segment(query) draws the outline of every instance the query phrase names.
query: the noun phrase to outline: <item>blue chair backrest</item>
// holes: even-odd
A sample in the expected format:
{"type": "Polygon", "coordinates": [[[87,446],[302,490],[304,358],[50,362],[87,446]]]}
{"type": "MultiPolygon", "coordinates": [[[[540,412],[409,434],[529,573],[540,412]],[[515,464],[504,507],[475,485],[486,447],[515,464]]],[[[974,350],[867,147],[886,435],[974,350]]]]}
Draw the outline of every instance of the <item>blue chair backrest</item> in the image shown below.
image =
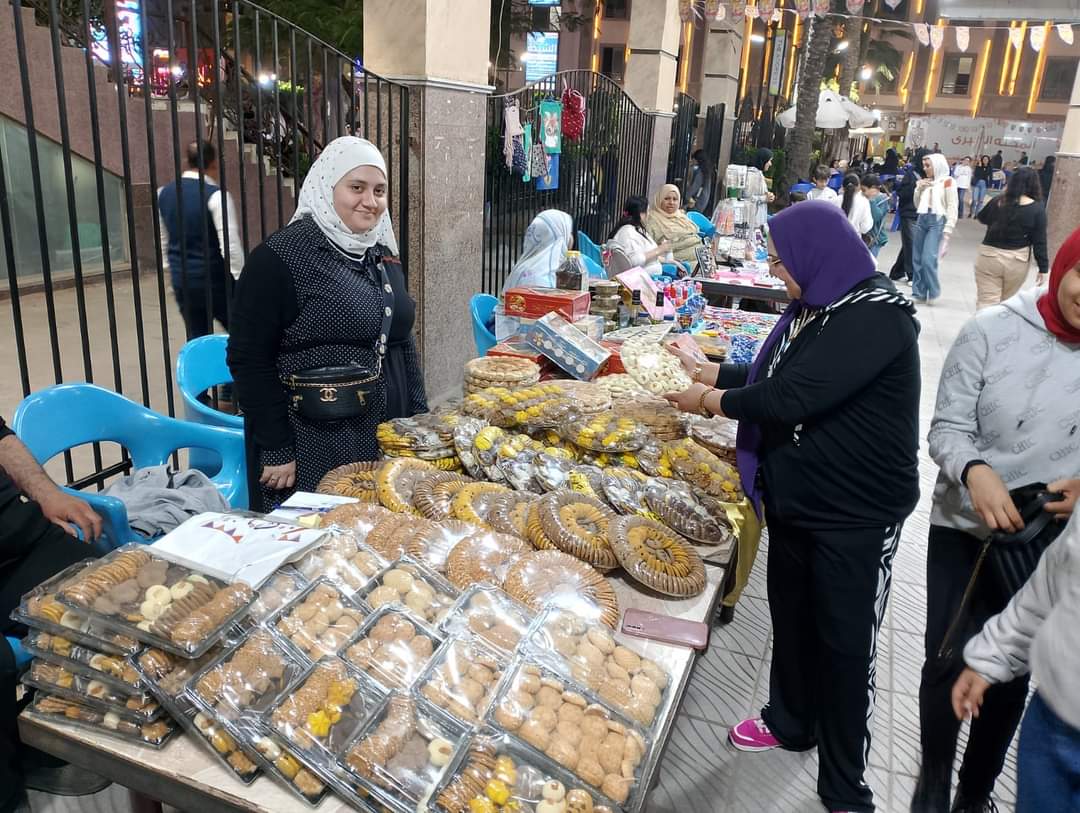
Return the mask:
{"type": "Polygon", "coordinates": [[[593,241],[588,236],[584,231],[579,230],[577,234],[578,250],[586,257],[603,266],[603,261],[602,252],[599,246],[593,241]]]}
{"type": "Polygon", "coordinates": [[[470,299],[470,310],[473,327],[474,339],[478,356],[484,356],[497,343],[495,334],[493,330],[494,312],[498,302],[497,298],[489,294],[477,293],[470,299]]]}
{"type": "Polygon", "coordinates": [[[598,263],[591,258],[583,254],[582,253],[582,258],[588,271],[589,278],[607,279],[607,274],[602,264],[598,263]]]}
{"type": "Polygon", "coordinates": [[[14,636],[5,636],[5,641],[10,648],[14,659],[16,670],[20,671],[27,666],[33,659],[33,655],[26,651],[22,646],[21,639],[14,636]]]}
{"type": "Polygon", "coordinates": [[[810,192],[814,188],[812,183],[806,182],[800,182],[793,185],[789,190],[789,194],[797,193],[806,194],[810,192]]]}
{"type": "MultiPolygon", "coordinates": [[[[39,463],[43,464],[67,450],[95,442],[115,442],[127,450],[136,469],[166,464],[173,452],[182,449],[208,449],[218,454],[222,462],[220,471],[211,479],[233,508],[246,509],[248,505],[245,450],[242,431],[232,428],[203,425],[164,416],[111,391],[91,384],[75,383],[49,387],[27,396],[17,409],[12,421],[12,428],[39,463]]],[[[101,505],[117,523],[121,515],[113,512],[123,503],[114,498],[74,491],[97,508],[101,505]]],[[[130,535],[124,510],[124,526],[113,528],[117,538],[130,535]]]]}
{"type": "Polygon", "coordinates": [[[842,188],[844,175],[841,173],[836,173],[831,176],[827,184],[827,186],[835,191],[839,192],[842,188]]]}
{"type": "Polygon", "coordinates": [[[243,428],[243,420],[241,416],[225,413],[199,401],[198,396],[214,386],[232,382],[232,375],[226,363],[227,334],[215,334],[195,338],[184,345],[178,354],[176,374],[178,387],[184,400],[186,419],[201,423],[238,428],[243,428]]]}
{"type": "Polygon", "coordinates": [[[716,228],[709,219],[702,213],[695,211],[687,211],[688,218],[698,226],[700,237],[707,238],[712,236],[716,233],[716,228]]]}

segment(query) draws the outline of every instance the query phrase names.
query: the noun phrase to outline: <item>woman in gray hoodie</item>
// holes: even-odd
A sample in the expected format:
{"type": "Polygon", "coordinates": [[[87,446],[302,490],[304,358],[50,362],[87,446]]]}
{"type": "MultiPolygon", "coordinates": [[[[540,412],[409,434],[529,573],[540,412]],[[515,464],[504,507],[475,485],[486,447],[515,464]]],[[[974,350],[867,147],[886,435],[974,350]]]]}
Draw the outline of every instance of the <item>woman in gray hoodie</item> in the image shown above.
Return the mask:
{"type": "MultiPolygon", "coordinates": [[[[1026,290],[998,305],[982,310],[965,325],[945,360],[929,439],[930,453],[940,468],[934,494],[927,558],[926,656],[920,689],[921,765],[912,811],[949,811],[952,770],[960,724],[952,713],[951,689],[964,668],[961,647],[1009,602],[1010,596],[1000,594],[993,579],[978,580],[955,633],[952,650],[938,657],[945,635],[958,612],[982,542],[992,531],[1017,532],[1023,525],[1008,490],[1038,482],[1050,484],[1052,490],[1068,490],[1066,481],[1080,475],[1080,232],[1075,231],[1056,255],[1048,289],[1026,290]]],[[[992,687],[979,718],[972,724],[952,811],[992,811],[991,794],[1029,693],[1026,673],[992,687]]]]}
{"type": "Polygon", "coordinates": [[[1038,688],[1023,720],[1018,753],[1017,813],[1044,813],[1080,810],[1080,515],[1075,515],[1063,534],[1046,550],[1033,576],[1015,596],[1003,612],[989,620],[978,635],[966,645],[963,656],[968,665],[953,688],[953,706],[957,719],[979,718],[986,693],[992,687],[1031,673],[1035,677],[1038,688]]]}

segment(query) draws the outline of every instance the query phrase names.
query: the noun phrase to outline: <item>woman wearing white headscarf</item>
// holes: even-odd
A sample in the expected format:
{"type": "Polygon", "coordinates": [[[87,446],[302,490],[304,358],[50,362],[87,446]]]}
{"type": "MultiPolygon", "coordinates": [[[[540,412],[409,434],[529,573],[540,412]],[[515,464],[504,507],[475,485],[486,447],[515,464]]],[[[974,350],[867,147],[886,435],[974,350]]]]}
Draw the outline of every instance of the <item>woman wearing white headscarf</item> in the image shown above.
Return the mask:
{"type": "Polygon", "coordinates": [[[550,288],[555,287],[555,276],[573,242],[573,222],[570,215],[560,210],[551,209],[542,212],[536,216],[527,229],[524,237],[523,252],[514,266],[503,287],[503,291],[517,287],[537,287],[550,288]]]}
{"type": "Polygon", "coordinates": [[[307,173],[292,222],[251,252],[235,291],[228,347],[228,362],[245,419],[250,507],[267,511],[295,490],[313,491],[326,472],[342,464],[379,458],[376,429],[380,422],[428,411],[421,367],[412,334],[416,306],[409,296],[388,211],[387,173],[383,157],[372,143],[355,137],[341,137],[329,143],[307,173]],[[373,378],[358,391],[355,381],[373,378]]]}
{"type": "Polygon", "coordinates": [[[916,302],[928,304],[942,295],[938,271],[939,260],[947,250],[949,240],[958,218],[958,195],[956,181],[951,176],[946,158],[941,153],[932,153],[923,158],[923,178],[916,183],[913,200],[917,213],[913,243],[912,268],[913,272],[912,293],[916,302]]]}

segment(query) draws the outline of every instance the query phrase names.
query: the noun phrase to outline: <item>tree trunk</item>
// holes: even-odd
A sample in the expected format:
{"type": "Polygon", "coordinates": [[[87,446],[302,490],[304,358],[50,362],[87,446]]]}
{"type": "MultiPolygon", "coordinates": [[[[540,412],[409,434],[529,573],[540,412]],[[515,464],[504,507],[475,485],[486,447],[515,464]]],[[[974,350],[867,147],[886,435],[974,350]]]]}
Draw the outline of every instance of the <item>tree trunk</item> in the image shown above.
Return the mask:
{"type": "Polygon", "coordinates": [[[832,40],[832,20],[814,16],[809,21],[805,50],[798,75],[796,110],[796,123],[787,142],[787,159],[782,187],[778,192],[785,197],[789,188],[799,180],[800,169],[808,166],[812,147],[821,82],[832,40]]]}
{"type": "MultiPolygon", "coordinates": [[[[863,30],[862,11],[860,11],[859,17],[848,19],[846,23],[845,38],[849,44],[842,60],[839,81],[839,89],[842,96],[850,97],[853,84],[857,81],[857,72],[863,63],[864,39],[868,39],[863,30]]],[[[832,149],[829,159],[846,157],[849,150],[850,141],[847,127],[837,132],[832,144],[832,149]]]]}

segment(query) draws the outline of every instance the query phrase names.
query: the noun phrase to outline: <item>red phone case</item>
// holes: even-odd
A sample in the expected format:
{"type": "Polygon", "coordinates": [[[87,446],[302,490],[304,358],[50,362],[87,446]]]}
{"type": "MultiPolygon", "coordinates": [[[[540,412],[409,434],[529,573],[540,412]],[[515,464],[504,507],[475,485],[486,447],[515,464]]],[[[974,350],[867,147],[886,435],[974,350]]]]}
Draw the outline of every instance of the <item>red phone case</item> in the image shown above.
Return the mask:
{"type": "Polygon", "coordinates": [[[659,641],[664,643],[689,647],[701,650],[707,647],[710,628],[705,623],[684,620],[669,616],[636,609],[627,609],[623,615],[622,630],[627,635],[659,641]]]}

